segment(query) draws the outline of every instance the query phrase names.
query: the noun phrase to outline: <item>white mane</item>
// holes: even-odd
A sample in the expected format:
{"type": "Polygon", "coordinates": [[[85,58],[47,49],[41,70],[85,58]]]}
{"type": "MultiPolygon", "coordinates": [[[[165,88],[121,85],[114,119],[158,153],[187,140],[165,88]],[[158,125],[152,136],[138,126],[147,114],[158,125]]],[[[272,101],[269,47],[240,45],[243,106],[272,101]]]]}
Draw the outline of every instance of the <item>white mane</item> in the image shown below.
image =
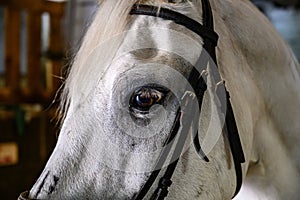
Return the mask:
{"type": "MultiPolygon", "coordinates": [[[[87,69],[83,63],[87,62],[87,59],[94,59],[90,56],[97,46],[98,46],[114,36],[120,34],[125,31],[125,28],[128,22],[128,14],[132,6],[137,0],[109,0],[107,1],[100,1],[99,4],[100,9],[97,13],[84,38],[81,46],[73,62],[72,67],[67,80],[62,97],[62,110],[72,102],[69,101],[77,96],[83,94],[78,94],[78,82],[97,81],[101,76],[101,72],[106,69],[100,70],[98,69],[105,66],[99,66],[96,68],[100,71],[100,74],[96,72],[92,69],[87,69]],[[86,74],[88,74],[90,78],[86,79],[86,74]]],[[[109,46],[105,49],[98,53],[105,59],[109,61],[117,51],[119,44],[115,44],[114,46],[109,46]]],[[[81,90],[88,89],[89,84],[87,84],[85,88],[81,90]]]]}

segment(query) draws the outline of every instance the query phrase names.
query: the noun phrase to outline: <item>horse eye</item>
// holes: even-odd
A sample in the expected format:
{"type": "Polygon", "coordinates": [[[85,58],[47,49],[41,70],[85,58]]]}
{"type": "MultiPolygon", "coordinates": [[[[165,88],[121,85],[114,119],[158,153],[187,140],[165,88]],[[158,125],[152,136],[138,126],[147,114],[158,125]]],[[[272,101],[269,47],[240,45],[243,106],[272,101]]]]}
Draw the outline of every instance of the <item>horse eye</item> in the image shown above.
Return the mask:
{"type": "Polygon", "coordinates": [[[148,91],[143,91],[138,94],[136,94],[135,99],[134,98],[136,105],[137,105],[141,107],[147,108],[152,106],[157,103],[159,103],[162,97],[162,94],[158,92],[148,91]]]}
{"type": "Polygon", "coordinates": [[[130,100],[130,108],[133,109],[140,111],[149,111],[152,106],[156,104],[161,104],[165,96],[164,92],[150,87],[143,87],[135,91],[130,100]]]}
{"type": "Polygon", "coordinates": [[[153,97],[152,98],[151,94],[138,94],[140,95],[136,95],[135,99],[135,103],[139,106],[144,107],[150,107],[152,106],[154,101],[155,101],[153,97]]]}

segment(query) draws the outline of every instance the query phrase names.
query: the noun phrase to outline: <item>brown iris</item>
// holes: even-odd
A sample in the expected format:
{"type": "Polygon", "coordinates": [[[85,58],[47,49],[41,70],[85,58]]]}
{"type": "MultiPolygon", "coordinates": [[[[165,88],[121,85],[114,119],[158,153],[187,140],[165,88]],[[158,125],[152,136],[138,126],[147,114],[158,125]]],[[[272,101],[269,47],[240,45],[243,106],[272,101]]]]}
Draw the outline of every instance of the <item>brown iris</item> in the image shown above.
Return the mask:
{"type": "Polygon", "coordinates": [[[149,111],[149,110],[153,105],[161,103],[164,96],[164,94],[163,92],[153,88],[149,87],[142,87],[133,94],[130,101],[130,108],[132,108],[136,109],[140,111],[149,111]]]}

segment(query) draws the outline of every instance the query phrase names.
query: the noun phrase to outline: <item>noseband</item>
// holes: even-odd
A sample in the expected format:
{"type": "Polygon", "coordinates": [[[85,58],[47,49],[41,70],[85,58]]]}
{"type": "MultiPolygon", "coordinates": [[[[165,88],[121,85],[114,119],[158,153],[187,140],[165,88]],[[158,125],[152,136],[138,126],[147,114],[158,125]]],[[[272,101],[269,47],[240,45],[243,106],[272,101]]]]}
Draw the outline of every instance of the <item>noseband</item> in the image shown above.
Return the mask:
{"type": "MultiPolygon", "coordinates": [[[[176,167],[185,142],[191,125],[193,122],[194,126],[198,126],[199,116],[193,116],[191,121],[186,119],[189,118],[184,116],[190,113],[194,113],[190,96],[185,94],[181,101],[182,108],[178,109],[173,127],[172,126],[171,132],[157,161],[154,169],[146,182],[138,194],[133,198],[136,200],[142,200],[149,191],[166,161],[176,137],[180,131],[177,141],[175,145],[175,149],[171,157],[172,163],[169,164],[164,174],[160,179],[157,187],[150,199],[153,200],[163,200],[168,194],[168,189],[172,183],[171,179],[176,167]]],[[[162,18],[166,20],[170,20],[189,29],[203,38],[203,47],[209,55],[213,62],[217,67],[216,52],[216,48],[218,40],[218,35],[214,30],[214,26],[212,10],[210,5],[209,0],[202,0],[203,25],[192,19],[180,13],[164,8],[160,8],[148,5],[135,5],[130,12],[131,15],[145,15],[162,18]]],[[[234,115],[230,101],[229,91],[223,85],[226,97],[226,104],[223,103],[222,108],[223,113],[225,113],[225,123],[222,130],[229,142],[236,173],[236,189],[233,198],[240,190],[242,183],[242,168],[241,164],[245,162],[245,159],[234,115]],[[228,109],[225,111],[225,107],[228,109]]],[[[189,82],[194,89],[200,111],[205,91],[207,90],[207,86],[205,80],[196,68],[206,63],[206,66],[211,60],[205,55],[205,51],[202,51],[196,65],[192,70],[188,78],[189,82]]],[[[193,140],[194,146],[199,156],[209,163],[209,160],[201,148],[197,130],[193,140]]]]}

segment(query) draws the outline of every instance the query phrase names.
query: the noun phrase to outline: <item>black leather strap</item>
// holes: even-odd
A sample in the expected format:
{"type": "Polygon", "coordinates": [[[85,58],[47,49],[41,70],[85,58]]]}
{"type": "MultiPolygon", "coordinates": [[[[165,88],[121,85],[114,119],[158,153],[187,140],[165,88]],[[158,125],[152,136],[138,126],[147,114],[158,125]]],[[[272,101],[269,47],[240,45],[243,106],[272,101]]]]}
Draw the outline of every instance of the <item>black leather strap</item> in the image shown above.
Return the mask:
{"type": "Polygon", "coordinates": [[[227,131],[226,131],[231,150],[231,155],[232,153],[236,174],[236,189],[234,194],[232,198],[233,198],[237,195],[240,190],[242,185],[243,179],[242,167],[241,164],[245,162],[245,158],[243,150],[238,131],[235,118],[230,100],[230,96],[228,91],[226,89],[227,105],[227,110],[226,114],[225,123],[227,131]]]}
{"type": "Polygon", "coordinates": [[[176,115],[175,122],[172,127],[171,132],[168,138],[163,146],[163,149],[159,156],[157,163],[155,165],[154,169],[146,182],[143,186],[140,191],[133,199],[138,200],[142,200],[146,195],[152,186],[157,177],[161,170],[169,154],[174,142],[175,142],[175,138],[180,128],[181,108],[179,108],[176,115]]]}
{"type": "Polygon", "coordinates": [[[146,15],[155,17],[159,17],[164,19],[173,21],[177,24],[184,26],[188,29],[194,32],[204,38],[206,38],[213,42],[214,45],[217,45],[218,37],[218,36],[213,30],[206,27],[202,25],[196,21],[182,14],[172,10],[165,8],[159,8],[154,6],[148,5],[134,5],[130,13],[132,15],[146,15]]]}
{"type": "Polygon", "coordinates": [[[175,143],[175,148],[171,158],[171,162],[168,166],[163,176],[162,176],[160,180],[157,188],[154,192],[150,199],[153,200],[162,200],[166,197],[168,193],[168,189],[171,185],[172,183],[171,179],[173,175],[179,160],[189,133],[189,130],[193,121],[189,120],[191,118],[184,116],[194,112],[193,111],[194,107],[193,101],[196,101],[188,95],[184,95],[184,96],[181,103],[183,105],[182,109],[180,109],[181,116],[179,120],[181,129],[178,133],[178,137],[176,145],[175,143]]]}
{"type": "MultiPolygon", "coordinates": [[[[213,16],[209,0],[202,0],[203,20],[203,25],[192,19],[180,13],[164,8],[160,8],[148,5],[135,5],[129,14],[136,15],[145,15],[163,18],[167,20],[171,20],[180,25],[184,26],[202,37],[204,41],[203,47],[217,66],[216,53],[216,48],[218,39],[218,35],[215,33],[214,28],[213,16]]],[[[225,123],[223,129],[228,139],[232,154],[236,172],[236,190],[234,196],[237,194],[241,187],[242,181],[242,170],[241,163],[245,162],[244,155],[238,132],[234,115],[230,101],[228,91],[224,88],[226,92],[226,105],[222,105],[223,109],[227,107],[225,123]]],[[[176,161],[170,164],[167,169],[164,176],[160,179],[158,188],[156,190],[151,199],[163,199],[167,196],[168,187],[172,184],[171,178],[175,170],[178,160],[177,158],[176,161]]],[[[198,71],[198,67],[194,67],[188,78],[197,96],[199,107],[200,110],[204,94],[207,88],[207,86],[203,78],[198,71]]],[[[142,199],[146,194],[157,177],[160,170],[152,173],[149,179],[141,190],[140,194],[144,194],[142,198],[135,198],[138,199],[142,199]],[[152,182],[152,184],[148,183],[152,182]]],[[[198,131],[194,138],[194,145],[198,153],[207,163],[209,160],[203,152],[198,137],[198,131]]],[[[204,66],[210,61],[203,50],[196,64],[198,66],[204,66]]],[[[175,123],[178,127],[178,117],[175,123]]],[[[186,135],[184,131],[179,134],[186,135]]],[[[180,148],[177,144],[175,149],[180,148]]],[[[177,135],[173,132],[173,128],[171,133],[177,135]]]]}
{"type": "MultiPolygon", "coordinates": [[[[225,87],[224,87],[226,98],[226,107],[228,109],[223,111],[226,113],[225,122],[225,126],[224,124],[223,130],[227,137],[230,146],[236,173],[236,189],[234,194],[232,198],[234,198],[238,193],[241,187],[243,179],[243,176],[241,163],[245,162],[244,154],[237,127],[236,122],[231,103],[230,102],[230,97],[229,93],[225,87]]],[[[201,0],[203,9],[203,25],[209,29],[214,30],[214,25],[213,16],[209,0],[201,0]]],[[[218,68],[216,56],[215,43],[206,38],[204,38],[204,43],[203,47],[209,54],[212,59],[215,63],[218,68]]],[[[223,110],[225,105],[222,105],[223,110]]]]}

